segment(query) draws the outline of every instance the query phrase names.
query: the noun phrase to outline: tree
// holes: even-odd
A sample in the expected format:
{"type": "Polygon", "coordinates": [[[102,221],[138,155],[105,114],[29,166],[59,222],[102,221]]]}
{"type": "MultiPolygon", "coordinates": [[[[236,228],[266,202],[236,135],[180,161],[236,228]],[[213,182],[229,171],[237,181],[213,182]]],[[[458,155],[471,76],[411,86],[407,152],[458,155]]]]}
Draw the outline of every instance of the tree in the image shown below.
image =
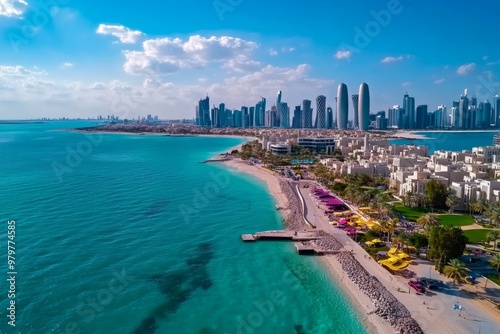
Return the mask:
{"type": "Polygon", "coordinates": [[[422,234],[418,233],[415,233],[410,236],[409,237],[409,242],[412,246],[416,248],[417,254],[417,258],[420,254],[420,250],[423,248],[428,246],[429,242],[428,237],[422,234]]]}
{"type": "Polygon", "coordinates": [[[456,195],[452,194],[451,194],[446,198],[445,203],[446,207],[448,207],[450,211],[450,213],[453,213],[454,206],[458,204],[458,198],[456,195]]]}
{"type": "Polygon", "coordinates": [[[424,192],[428,199],[431,208],[444,209],[446,208],[446,199],[449,194],[448,186],[436,180],[430,180],[425,186],[424,192]]]}
{"type": "Polygon", "coordinates": [[[495,267],[498,274],[500,267],[500,253],[496,253],[490,260],[489,262],[491,266],[495,267]]]}
{"type": "Polygon", "coordinates": [[[488,206],[485,200],[480,200],[470,203],[470,208],[472,212],[482,214],[487,210],[488,206]]]}
{"type": "Polygon", "coordinates": [[[447,227],[441,226],[433,226],[429,232],[429,258],[435,262],[435,268],[440,272],[442,272],[445,265],[450,259],[460,257],[464,252],[468,239],[460,228],[448,226],[447,227]]]}
{"type": "Polygon", "coordinates": [[[492,249],[496,250],[497,242],[497,241],[500,237],[500,231],[496,230],[492,230],[488,232],[486,236],[489,241],[493,241],[494,245],[494,248],[492,249]]]}
{"type": "Polygon", "coordinates": [[[446,277],[451,278],[453,279],[453,283],[460,283],[466,276],[467,269],[464,263],[460,261],[457,259],[453,259],[448,262],[448,264],[444,267],[443,272],[446,276],[446,277]]]}
{"type": "Polygon", "coordinates": [[[498,225],[500,222],[500,206],[496,203],[494,203],[487,209],[486,214],[488,217],[490,221],[490,222],[498,226],[498,225]]]}
{"type": "Polygon", "coordinates": [[[422,228],[427,229],[434,226],[437,226],[439,222],[438,216],[436,214],[432,213],[428,213],[422,216],[417,219],[417,224],[421,226],[422,228]]]}

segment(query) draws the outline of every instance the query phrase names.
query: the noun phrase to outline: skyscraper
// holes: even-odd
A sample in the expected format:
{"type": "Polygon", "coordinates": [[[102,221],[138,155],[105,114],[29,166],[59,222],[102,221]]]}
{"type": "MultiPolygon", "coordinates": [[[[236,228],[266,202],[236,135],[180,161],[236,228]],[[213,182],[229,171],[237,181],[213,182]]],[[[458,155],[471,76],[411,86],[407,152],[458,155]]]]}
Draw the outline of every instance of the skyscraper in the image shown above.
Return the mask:
{"type": "Polygon", "coordinates": [[[493,118],[491,121],[492,125],[493,123],[495,127],[498,127],[500,124],[500,120],[499,116],[500,112],[500,96],[497,94],[496,94],[493,99],[493,105],[494,109],[493,114],[493,118]]]}
{"type": "Polygon", "coordinates": [[[438,106],[438,111],[441,111],[442,119],[440,123],[437,120],[436,122],[436,126],[439,128],[449,127],[451,122],[450,123],[450,118],[447,111],[447,107],[444,105],[440,105],[442,106],[438,106]]]}
{"type": "Polygon", "coordinates": [[[265,126],[265,113],[266,103],[266,99],[262,97],[260,101],[256,104],[254,118],[254,126],[259,127],[265,126]]]}
{"type": "Polygon", "coordinates": [[[359,129],[363,131],[367,131],[369,126],[370,104],[370,99],[369,88],[366,83],[362,83],[359,88],[359,99],[358,103],[359,123],[359,129]]]}
{"type": "Polygon", "coordinates": [[[405,113],[404,120],[404,127],[410,129],[414,129],[415,127],[415,101],[414,97],[410,97],[407,93],[404,95],[403,104],[403,108],[405,113]]]}
{"type": "Polygon", "coordinates": [[[337,99],[337,128],[343,130],[347,129],[348,117],[348,94],[347,87],[343,82],[338,86],[337,99]]]}
{"type": "Polygon", "coordinates": [[[225,104],[224,103],[220,103],[219,105],[220,123],[220,127],[226,127],[227,125],[227,117],[226,113],[225,104]]]}
{"type": "Polygon", "coordinates": [[[333,127],[333,110],[331,106],[327,107],[326,125],[326,126],[328,129],[332,129],[333,127]]]}
{"type": "Polygon", "coordinates": [[[295,106],[295,107],[292,120],[292,128],[300,128],[302,127],[301,123],[302,119],[302,112],[300,106],[295,106]]]}
{"type": "Polygon", "coordinates": [[[302,103],[302,118],[303,116],[302,127],[305,128],[312,128],[312,116],[311,101],[309,100],[303,100],[302,103]]]}
{"type": "Polygon", "coordinates": [[[470,125],[469,104],[469,100],[467,96],[467,89],[464,90],[464,96],[463,94],[460,98],[459,105],[459,129],[470,129],[470,125]]]}
{"type": "Polygon", "coordinates": [[[199,101],[198,110],[200,118],[200,122],[199,125],[202,126],[210,126],[211,124],[210,118],[210,114],[209,97],[208,96],[204,99],[200,99],[199,101]]]}
{"type": "Polygon", "coordinates": [[[278,91],[276,101],[276,108],[278,112],[276,113],[275,126],[278,127],[280,126],[280,114],[279,110],[282,98],[282,90],[278,91]]]}
{"type": "Polygon", "coordinates": [[[286,102],[282,102],[279,104],[278,113],[280,116],[280,128],[289,128],[290,126],[290,121],[289,110],[288,106],[286,102]]]}
{"type": "Polygon", "coordinates": [[[427,126],[427,117],[428,109],[427,105],[418,105],[416,109],[416,121],[415,128],[418,129],[425,129],[427,126]]]}
{"type": "Polygon", "coordinates": [[[359,94],[354,94],[352,95],[353,111],[354,109],[353,126],[356,129],[360,128],[359,127],[359,117],[358,108],[359,98],[359,94]]]}
{"type": "Polygon", "coordinates": [[[317,111],[316,116],[316,124],[317,128],[321,129],[325,129],[326,127],[326,97],[322,95],[321,95],[316,98],[316,107],[317,111]]]}

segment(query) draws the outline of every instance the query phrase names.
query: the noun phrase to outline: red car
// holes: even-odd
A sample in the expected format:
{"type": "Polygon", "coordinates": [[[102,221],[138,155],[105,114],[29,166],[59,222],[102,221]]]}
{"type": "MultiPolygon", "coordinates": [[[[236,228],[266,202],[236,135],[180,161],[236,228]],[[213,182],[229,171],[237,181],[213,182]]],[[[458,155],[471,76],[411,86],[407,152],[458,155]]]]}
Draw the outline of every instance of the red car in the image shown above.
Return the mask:
{"type": "Polygon", "coordinates": [[[416,281],[412,280],[408,282],[408,285],[415,289],[418,293],[425,293],[425,288],[419,283],[416,281]]]}

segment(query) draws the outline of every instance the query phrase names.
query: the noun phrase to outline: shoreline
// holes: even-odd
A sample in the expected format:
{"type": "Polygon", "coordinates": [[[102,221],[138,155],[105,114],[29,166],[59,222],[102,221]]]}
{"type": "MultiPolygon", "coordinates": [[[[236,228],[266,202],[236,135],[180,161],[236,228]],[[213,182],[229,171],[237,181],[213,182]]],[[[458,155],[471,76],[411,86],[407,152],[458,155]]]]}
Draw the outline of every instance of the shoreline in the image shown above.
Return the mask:
{"type": "MultiPolygon", "coordinates": [[[[332,256],[319,256],[318,259],[331,280],[331,284],[335,284],[340,289],[355,311],[361,323],[365,326],[367,333],[374,334],[381,334],[392,333],[396,330],[391,326],[389,322],[372,313],[374,308],[371,299],[361,291],[354,284],[350,286],[343,281],[347,276],[347,273],[343,270],[336,258],[332,256]]],[[[284,229],[290,229],[286,222],[292,217],[292,210],[288,207],[290,203],[282,187],[283,181],[272,172],[253,165],[249,165],[244,160],[233,160],[221,162],[227,167],[236,169],[265,182],[270,194],[281,208],[288,208],[280,210],[284,221],[284,229]]],[[[310,227],[306,227],[305,223],[303,223],[304,228],[311,229],[310,227]]]]}

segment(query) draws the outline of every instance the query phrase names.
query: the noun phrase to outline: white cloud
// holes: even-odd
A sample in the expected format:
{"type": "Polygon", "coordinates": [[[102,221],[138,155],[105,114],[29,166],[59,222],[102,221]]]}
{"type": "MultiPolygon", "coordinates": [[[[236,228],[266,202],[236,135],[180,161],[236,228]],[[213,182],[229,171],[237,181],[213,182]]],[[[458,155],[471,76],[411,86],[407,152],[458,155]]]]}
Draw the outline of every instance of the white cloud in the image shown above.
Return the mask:
{"type": "Polygon", "coordinates": [[[496,61],[488,62],[487,65],[490,66],[496,65],[500,64],[500,60],[498,60],[496,61]]]}
{"type": "Polygon", "coordinates": [[[203,72],[202,77],[198,76],[189,84],[166,82],[159,76],[148,76],[144,78],[131,77],[129,81],[114,80],[98,82],[59,81],[52,78],[40,68],[25,68],[21,66],[0,66],[0,99],[2,105],[9,106],[7,112],[3,114],[4,118],[15,118],[22,114],[23,118],[35,118],[44,116],[55,117],[83,117],[114,114],[122,119],[130,119],[146,113],[157,114],[164,118],[194,118],[194,107],[199,99],[208,92],[212,102],[217,104],[223,102],[230,108],[239,108],[245,101],[251,104],[259,101],[261,96],[268,98],[269,108],[273,103],[276,91],[283,90],[284,100],[292,107],[301,103],[302,99],[322,94],[328,97],[327,104],[334,104],[334,81],[310,77],[310,67],[306,63],[293,67],[278,67],[269,65],[250,72],[231,72],[230,77],[216,81],[210,75],[210,68],[203,72]],[[208,82],[201,78],[209,78],[208,82]]]}
{"type": "Polygon", "coordinates": [[[251,52],[258,47],[256,43],[238,38],[227,36],[214,37],[206,38],[199,35],[194,35],[185,41],[179,38],[164,38],[152,39],[143,41],[143,51],[125,51],[124,53],[126,60],[124,68],[127,73],[136,74],[158,74],[173,73],[184,68],[203,68],[212,63],[222,63],[223,67],[235,71],[243,71],[254,70],[260,63],[250,59],[251,52]]]}
{"type": "Polygon", "coordinates": [[[0,0],[0,16],[13,17],[22,17],[22,15],[26,9],[28,4],[25,0],[0,0]]]}
{"type": "Polygon", "coordinates": [[[381,63],[391,63],[404,60],[404,59],[408,59],[412,56],[408,55],[404,55],[406,56],[396,56],[398,57],[388,56],[386,57],[381,60],[381,63]]]}
{"type": "Polygon", "coordinates": [[[273,56],[278,55],[278,51],[274,50],[276,49],[271,48],[270,50],[269,48],[269,55],[273,56]]]}
{"type": "Polygon", "coordinates": [[[107,35],[111,35],[117,37],[121,43],[128,43],[132,44],[137,42],[144,34],[137,30],[132,30],[126,27],[119,25],[110,25],[100,24],[96,32],[98,34],[107,35]]]}
{"type": "Polygon", "coordinates": [[[438,85],[441,84],[447,80],[443,78],[440,79],[436,80],[435,79],[434,84],[438,85]]]}
{"type": "Polygon", "coordinates": [[[412,85],[411,82],[405,82],[400,85],[403,87],[410,87],[412,85]]]}
{"type": "Polygon", "coordinates": [[[352,55],[351,51],[347,50],[348,51],[344,51],[340,50],[336,52],[335,57],[337,59],[350,59],[350,58],[352,55]]]}
{"type": "Polygon", "coordinates": [[[483,60],[487,60],[488,58],[488,56],[483,56],[483,58],[482,56],[483,60]]]}
{"type": "Polygon", "coordinates": [[[74,66],[74,64],[69,62],[67,62],[63,63],[60,67],[62,69],[66,69],[74,66]]]}
{"type": "Polygon", "coordinates": [[[101,82],[96,82],[89,86],[90,91],[91,90],[101,90],[105,89],[106,86],[105,83],[101,82]]]}
{"type": "Polygon", "coordinates": [[[283,52],[291,52],[295,51],[296,48],[294,47],[282,47],[281,50],[283,52]]]}
{"type": "Polygon", "coordinates": [[[474,63],[470,63],[461,66],[457,69],[456,73],[460,75],[467,75],[472,73],[476,68],[476,64],[474,63]]]}

